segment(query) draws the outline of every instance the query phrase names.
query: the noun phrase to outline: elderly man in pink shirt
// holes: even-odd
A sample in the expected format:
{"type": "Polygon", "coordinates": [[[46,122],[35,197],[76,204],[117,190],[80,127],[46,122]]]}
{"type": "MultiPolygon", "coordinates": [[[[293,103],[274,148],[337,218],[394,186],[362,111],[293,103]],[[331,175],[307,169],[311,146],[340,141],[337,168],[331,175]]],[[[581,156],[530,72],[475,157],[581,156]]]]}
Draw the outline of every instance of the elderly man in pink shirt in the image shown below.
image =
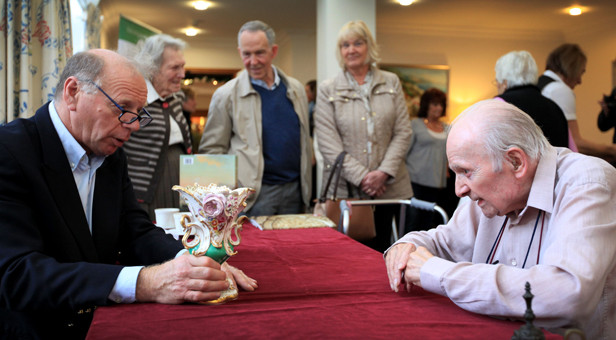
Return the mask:
{"type": "Polygon", "coordinates": [[[471,106],[455,121],[447,141],[447,154],[450,167],[456,174],[456,195],[470,197],[469,201],[458,208],[449,223],[428,231],[409,233],[387,250],[385,257],[390,284],[395,292],[403,283],[408,291],[414,284],[432,292],[446,296],[462,308],[477,313],[513,319],[522,319],[526,308],[523,296],[525,282],[530,282],[534,296],[533,309],[536,316],[535,324],[562,334],[565,328],[579,328],[591,339],[606,339],[616,334],[616,205],[616,170],[605,161],[550,145],[532,119],[514,106],[499,100],[486,100],[471,106]]]}

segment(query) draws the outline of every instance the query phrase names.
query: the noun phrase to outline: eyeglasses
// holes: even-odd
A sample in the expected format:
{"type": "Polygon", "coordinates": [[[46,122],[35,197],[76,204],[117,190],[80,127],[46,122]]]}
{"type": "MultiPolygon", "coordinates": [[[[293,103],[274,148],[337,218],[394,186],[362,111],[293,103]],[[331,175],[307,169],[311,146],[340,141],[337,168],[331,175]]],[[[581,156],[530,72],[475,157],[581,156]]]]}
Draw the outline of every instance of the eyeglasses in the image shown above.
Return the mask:
{"type": "Polygon", "coordinates": [[[100,87],[92,81],[90,81],[93,85],[113,103],[121,112],[118,118],[119,121],[126,124],[130,124],[138,120],[140,127],[144,127],[151,123],[153,119],[147,110],[144,108],[138,113],[133,112],[125,109],[121,106],[115,101],[100,87]]]}

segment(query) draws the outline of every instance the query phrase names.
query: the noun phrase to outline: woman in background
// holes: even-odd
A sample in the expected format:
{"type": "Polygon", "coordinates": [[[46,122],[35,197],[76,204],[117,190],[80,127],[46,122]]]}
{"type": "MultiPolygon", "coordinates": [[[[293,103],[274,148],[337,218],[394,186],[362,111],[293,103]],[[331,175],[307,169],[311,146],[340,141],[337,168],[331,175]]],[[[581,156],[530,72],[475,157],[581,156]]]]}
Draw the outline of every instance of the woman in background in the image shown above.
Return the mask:
{"type": "MultiPolygon", "coordinates": [[[[413,195],[404,160],[412,133],[408,113],[399,79],[395,74],[378,69],[377,65],[378,59],[377,47],[372,35],[365,23],[361,21],[351,21],[343,26],[338,35],[337,58],[342,69],[336,77],[324,81],[318,88],[318,94],[315,112],[315,132],[325,165],[323,178],[326,183],[332,165],[339,154],[343,151],[347,152],[343,165],[340,182],[337,191],[337,197],[342,198],[358,197],[371,199],[408,199],[413,195]]],[[[364,243],[383,253],[390,245],[392,219],[399,211],[399,205],[376,205],[374,213],[377,237],[364,243]]],[[[333,194],[333,184],[329,189],[328,196],[333,194]]]]}
{"type": "Polygon", "coordinates": [[[539,78],[538,83],[538,87],[542,90],[542,94],[555,102],[562,110],[567,120],[569,129],[572,137],[579,152],[585,154],[602,158],[610,162],[616,160],[616,145],[610,144],[609,145],[593,142],[582,137],[578,127],[576,108],[576,99],[573,90],[576,86],[582,84],[582,75],[586,72],[587,58],[579,45],[567,43],[559,46],[550,53],[546,61],[546,71],[539,78]]]}
{"type": "MultiPolygon", "coordinates": [[[[422,94],[417,118],[411,121],[413,133],[406,157],[406,164],[415,198],[430,202],[434,202],[441,206],[450,204],[445,204],[448,173],[446,149],[446,142],[449,129],[449,125],[441,121],[441,117],[445,116],[447,104],[446,94],[441,90],[431,87],[422,94]]],[[[435,219],[434,211],[427,211],[409,207],[406,222],[406,231],[428,230],[442,222],[440,215],[435,219]]],[[[454,194],[449,199],[455,198],[454,194]]]]}
{"type": "Polygon", "coordinates": [[[184,56],[185,42],[165,34],[158,34],[150,37],[140,44],[141,48],[133,59],[145,75],[148,92],[146,108],[154,120],[147,126],[132,133],[129,140],[124,143],[123,148],[126,153],[128,164],[128,173],[133,185],[136,197],[142,208],[148,212],[151,219],[155,221],[155,209],[159,208],[180,207],[180,196],[170,188],[179,183],[179,163],[180,155],[192,153],[192,143],[189,123],[182,112],[182,102],[185,95],[181,91],[182,80],[185,76],[184,66],[185,62],[184,56]]]}

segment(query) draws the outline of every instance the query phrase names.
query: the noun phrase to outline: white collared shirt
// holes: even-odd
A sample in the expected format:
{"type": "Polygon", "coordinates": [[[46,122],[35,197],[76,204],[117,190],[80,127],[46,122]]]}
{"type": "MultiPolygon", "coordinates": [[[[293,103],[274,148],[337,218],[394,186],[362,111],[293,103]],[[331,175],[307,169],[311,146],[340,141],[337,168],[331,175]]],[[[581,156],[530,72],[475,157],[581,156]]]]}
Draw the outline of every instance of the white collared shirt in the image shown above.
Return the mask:
{"type": "MultiPolygon", "coordinates": [[[[170,128],[169,139],[168,145],[172,145],[176,144],[183,143],[183,136],[179,125],[174,118],[169,115],[170,128]]],[[[147,92],[148,90],[147,99],[147,103],[148,105],[152,103],[157,100],[165,101],[165,99],[160,96],[153,86],[150,80],[146,80],[147,92]]],[[[174,94],[170,95],[173,96],[174,94]]]]}
{"type": "MultiPolygon", "coordinates": [[[[86,217],[90,232],[92,234],[92,220],[93,200],[96,176],[96,172],[106,158],[103,156],[87,155],[85,150],[76,140],[68,130],[60,118],[52,101],[49,105],[49,111],[51,120],[63,146],[71,168],[86,217]]],[[[143,266],[138,266],[134,267],[124,267],[118,276],[115,284],[109,296],[110,299],[118,303],[131,303],[135,301],[136,284],[138,275],[143,266]]]]}
{"type": "Polygon", "coordinates": [[[256,85],[272,91],[278,87],[280,83],[281,79],[275,67],[271,66],[274,73],[274,82],[270,88],[265,81],[258,79],[254,79],[250,76],[250,80],[253,85],[256,85]]]}
{"type": "Polygon", "coordinates": [[[576,111],[576,99],[574,91],[554,72],[550,70],[546,70],[543,74],[555,80],[547,84],[542,90],[542,95],[552,100],[560,107],[568,121],[577,120],[576,111]]]}
{"type": "Polygon", "coordinates": [[[96,170],[101,166],[105,159],[105,156],[87,155],[85,150],[76,140],[71,134],[61,120],[54,106],[54,100],[49,105],[49,113],[54,127],[58,134],[64,149],[70,165],[80,197],[82,205],[91,234],[92,232],[92,214],[93,202],[96,174],[96,170]]]}

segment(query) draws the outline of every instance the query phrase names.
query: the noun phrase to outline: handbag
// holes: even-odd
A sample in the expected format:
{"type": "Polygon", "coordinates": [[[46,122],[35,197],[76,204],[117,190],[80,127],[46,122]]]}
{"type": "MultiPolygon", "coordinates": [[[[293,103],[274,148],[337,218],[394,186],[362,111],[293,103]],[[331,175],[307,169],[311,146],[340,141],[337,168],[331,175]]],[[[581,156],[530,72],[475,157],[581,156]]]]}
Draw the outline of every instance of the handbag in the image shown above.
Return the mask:
{"type": "MultiPolygon", "coordinates": [[[[341,230],[342,226],[340,207],[340,201],[336,195],[342,169],[344,158],[347,152],[343,151],[337,157],[334,163],[333,168],[329,176],[326,184],[319,199],[315,206],[314,214],[318,216],[325,216],[334,222],[338,221],[338,229],[341,230]],[[331,198],[326,197],[329,188],[334,177],[335,181],[333,194],[331,198]]],[[[349,219],[348,236],[356,240],[361,241],[371,239],[376,236],[373,207],[367,205],[353,206],[351,219],[349,219]]],[[[357,200],[357,198],[348,198],[347,201],[352,200],[357,200]]],[[[352,192],[349,189],[349,194],[352,192]]]]}

